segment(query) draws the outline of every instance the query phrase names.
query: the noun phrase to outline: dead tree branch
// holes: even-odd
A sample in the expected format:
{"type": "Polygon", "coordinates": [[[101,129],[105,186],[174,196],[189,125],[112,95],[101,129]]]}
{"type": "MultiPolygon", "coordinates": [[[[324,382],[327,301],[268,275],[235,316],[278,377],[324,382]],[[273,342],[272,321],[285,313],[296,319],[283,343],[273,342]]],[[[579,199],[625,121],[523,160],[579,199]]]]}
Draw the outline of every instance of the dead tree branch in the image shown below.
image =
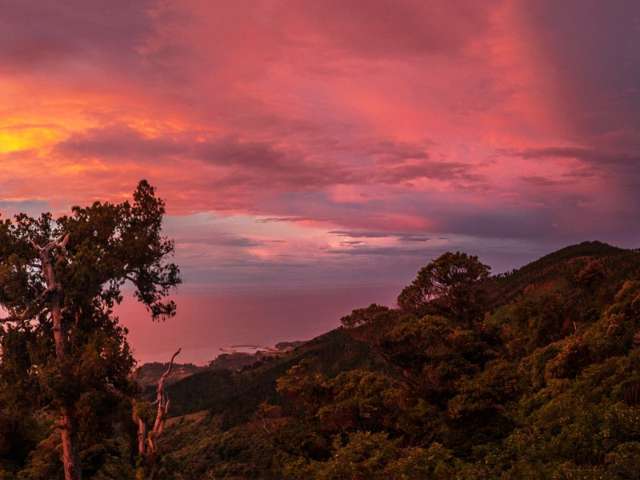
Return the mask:
{"type": "Polygon", "coordinates": [[[175,359],[181,352],[181,347],[173,354],[166,370],[161,376],[158,381],[156,391],[156,399],[154,403],[156,406],[156,416],[151,430],[147,430],[147,425],[138,412],[134,403],[132,416],[134,423],[138,426],[137,438],[139,455],[146,465],[148,470],[153,471],[157,453],[157,441],[163,431],[170,405],[170,400],[166,392],[165,383],[172,372],[175,359]]]}

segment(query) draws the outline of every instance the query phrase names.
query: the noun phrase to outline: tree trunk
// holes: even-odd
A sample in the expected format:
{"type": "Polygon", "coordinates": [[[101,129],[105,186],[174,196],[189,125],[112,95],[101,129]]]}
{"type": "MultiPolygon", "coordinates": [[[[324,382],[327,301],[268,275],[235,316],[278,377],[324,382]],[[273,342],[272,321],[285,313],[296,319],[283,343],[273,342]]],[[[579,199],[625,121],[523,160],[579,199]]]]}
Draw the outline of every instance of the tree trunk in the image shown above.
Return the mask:
{"type": "MultiPolygon", "coordinates": [[[[142,419],[134,411],[133,418],[138,428],[137,437],[138,452],[140,457],[142,458],[146,457],[146,442],[147,434],[146,425],[142,419]]],[[[135,409],[135,405],[133,408],[135,409]]]]}
{"type": "Polygon", "coordinates": [[[77,452],[75,448],[75,436],[74,419],[72,414],[70,414],[69,409],[65,407],[62,411],[61,424],[62,456],[62,460],[64,468],[64,472],[65,480],[81,480],[81,472],[77,457],[77,452]]]}
{"type": "Polygon", "coordinates": [[[53,329],[53,333],[56,353],[56,357],[59,363],[64,362],[66,350],[65,334],[63,326],[62,311],[61,313],[59,286],[54,283],[53,285],[48,285],[48,289],[52,290],[51,310],[53,329]]]}
{"type": "Polygon", "coordinates": [[[157,405],[156,416],[152,429],[148,432],[144,420],[140,418],[136,410],[136,406],[134,401],[133,408],[133,420],[138,426],[138,452],[141,463],[136,472],[136,480],[141,479],[154,480],[157,470],[157,458],[158,452],[157,441],[158,437],[162,434],[169,408],[170,402],[165,390],[165,382],[171,373],[173,368],[175,358],[181,351],[180,347],[172,356],[167,369],[161,376],[157,384],[156,401],[157,405]]]}
{"type": "MultiPolygon", "coordinates": [[[[53,332],[57,360],[60,368],[65,370],[66,346],[66,333],[64,327],[61,304],[62,287],[56,280],[54,267],[51,257],[51,249],[55,247],[64,248],[68,237],[64,238],[61,242],[51,243],[43,247],[35,247],[38,249],[48,290],[52,296],[50,301],[53,332]]],[[[75,442],[75,413],[70,406],[66,405],[61,408],[61,416],[59,425],[62,445],[62,458],[65,480],[81,480],[81,473],[75,442]]]]}
{"type": "MultiPolygon", "coordinates": [[[[65,480],[81,480],[81,473],[75,443],[75,416],[72,409],[67,406],[62,408],[61,415],[60,427],[62,446],[62,460],[64,467],[65,480]]],[[[65,369],[64,363],[66,352],[66,347],[65,334],[61,312],[59,286],[54,283],[56,290],[53,294],[52,307],[53,330],[56,352],[56,356],[60,366],[65,369]]]]}

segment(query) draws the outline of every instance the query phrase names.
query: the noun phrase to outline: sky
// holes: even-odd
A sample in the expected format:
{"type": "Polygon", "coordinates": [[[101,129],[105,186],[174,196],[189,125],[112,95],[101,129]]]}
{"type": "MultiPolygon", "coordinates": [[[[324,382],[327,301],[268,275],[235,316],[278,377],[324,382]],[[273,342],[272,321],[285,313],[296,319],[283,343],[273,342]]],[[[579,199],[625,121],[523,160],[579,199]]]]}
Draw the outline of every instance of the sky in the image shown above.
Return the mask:
{"type": "Polygon", "coordinates": [[[177,292],[178,318],[154,326],[133,303],[125,303],[121,314],[139,359],[160,359],[181,342],[188,360],[203,362],[229,343],[264,342],[310,337],[337,325],[340,315],[370,302],[389,303],[420,267],[447,249],[474,253],[498,272],[518,266],[564,245],[596,239],[627,247],[638,247],[640,228],[640,3],[635,1],[563,0],[444,0],[137,0],[0,0],[0,212],[6,217],[18,212],[66,211],[73,205],[100,200],[119,201],[129,198],[139,179],[147,178],[167,202],[166,234],[176,240],[176,261],[181,265],[185,282],[177,292]]]}

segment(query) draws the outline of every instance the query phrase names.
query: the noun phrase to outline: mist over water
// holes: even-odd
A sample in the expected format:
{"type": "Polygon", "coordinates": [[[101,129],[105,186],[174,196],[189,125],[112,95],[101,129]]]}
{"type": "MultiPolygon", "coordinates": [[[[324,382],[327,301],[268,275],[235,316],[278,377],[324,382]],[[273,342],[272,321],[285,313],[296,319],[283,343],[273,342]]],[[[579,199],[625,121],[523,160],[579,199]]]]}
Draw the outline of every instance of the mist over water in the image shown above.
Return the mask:
{"type": "Polygon", "coordinates": [[[183,349],[178,361],[205,364],[220,354],[221,348],[239,344],[253,344],[271,346],[280,341],[307,340],[337,327],[341,317],[354,309],[374,303],[392,305],[401,287],[389,285],[377,286],[273,289],[269,290],[243,289],[225,290],[217,289],[179,292],[175,298],[178,305],[178,312],[176,317],[163,322],[153,322],[146,311],[129,296],[118,310],[122,324],[129,329],[129,340],[139,364],[155,361],[165,362],[179,346],[183,349]]]}

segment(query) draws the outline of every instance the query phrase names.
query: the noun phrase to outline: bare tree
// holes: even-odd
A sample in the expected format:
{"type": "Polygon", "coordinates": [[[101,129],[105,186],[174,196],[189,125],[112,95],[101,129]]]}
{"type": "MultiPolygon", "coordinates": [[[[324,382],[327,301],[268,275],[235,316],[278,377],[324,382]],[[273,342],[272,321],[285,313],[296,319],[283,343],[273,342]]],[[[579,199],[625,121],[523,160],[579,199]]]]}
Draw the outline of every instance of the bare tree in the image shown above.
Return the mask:
{"type": "Polygon", "coordinates": [[[158,381],[156,389],[156,399],[154,403],[156,406],[156,415],[151,430],[148,430],[146,423],[138,411],[137,407],[134,403],[132,417],[138,428],[137,438],[138,442],[138,454],[143,463],[142,469],[148,471],[149,478],[153,478],[154,474],[154,468],[156,463],[158,450],[157,441],[164,430],[170,404],[170,400],[166,392],[165,383],[172,372],[175,358],[181,353],[181,347],[173,354],[166,370],[161,376],[158,381]]]}

